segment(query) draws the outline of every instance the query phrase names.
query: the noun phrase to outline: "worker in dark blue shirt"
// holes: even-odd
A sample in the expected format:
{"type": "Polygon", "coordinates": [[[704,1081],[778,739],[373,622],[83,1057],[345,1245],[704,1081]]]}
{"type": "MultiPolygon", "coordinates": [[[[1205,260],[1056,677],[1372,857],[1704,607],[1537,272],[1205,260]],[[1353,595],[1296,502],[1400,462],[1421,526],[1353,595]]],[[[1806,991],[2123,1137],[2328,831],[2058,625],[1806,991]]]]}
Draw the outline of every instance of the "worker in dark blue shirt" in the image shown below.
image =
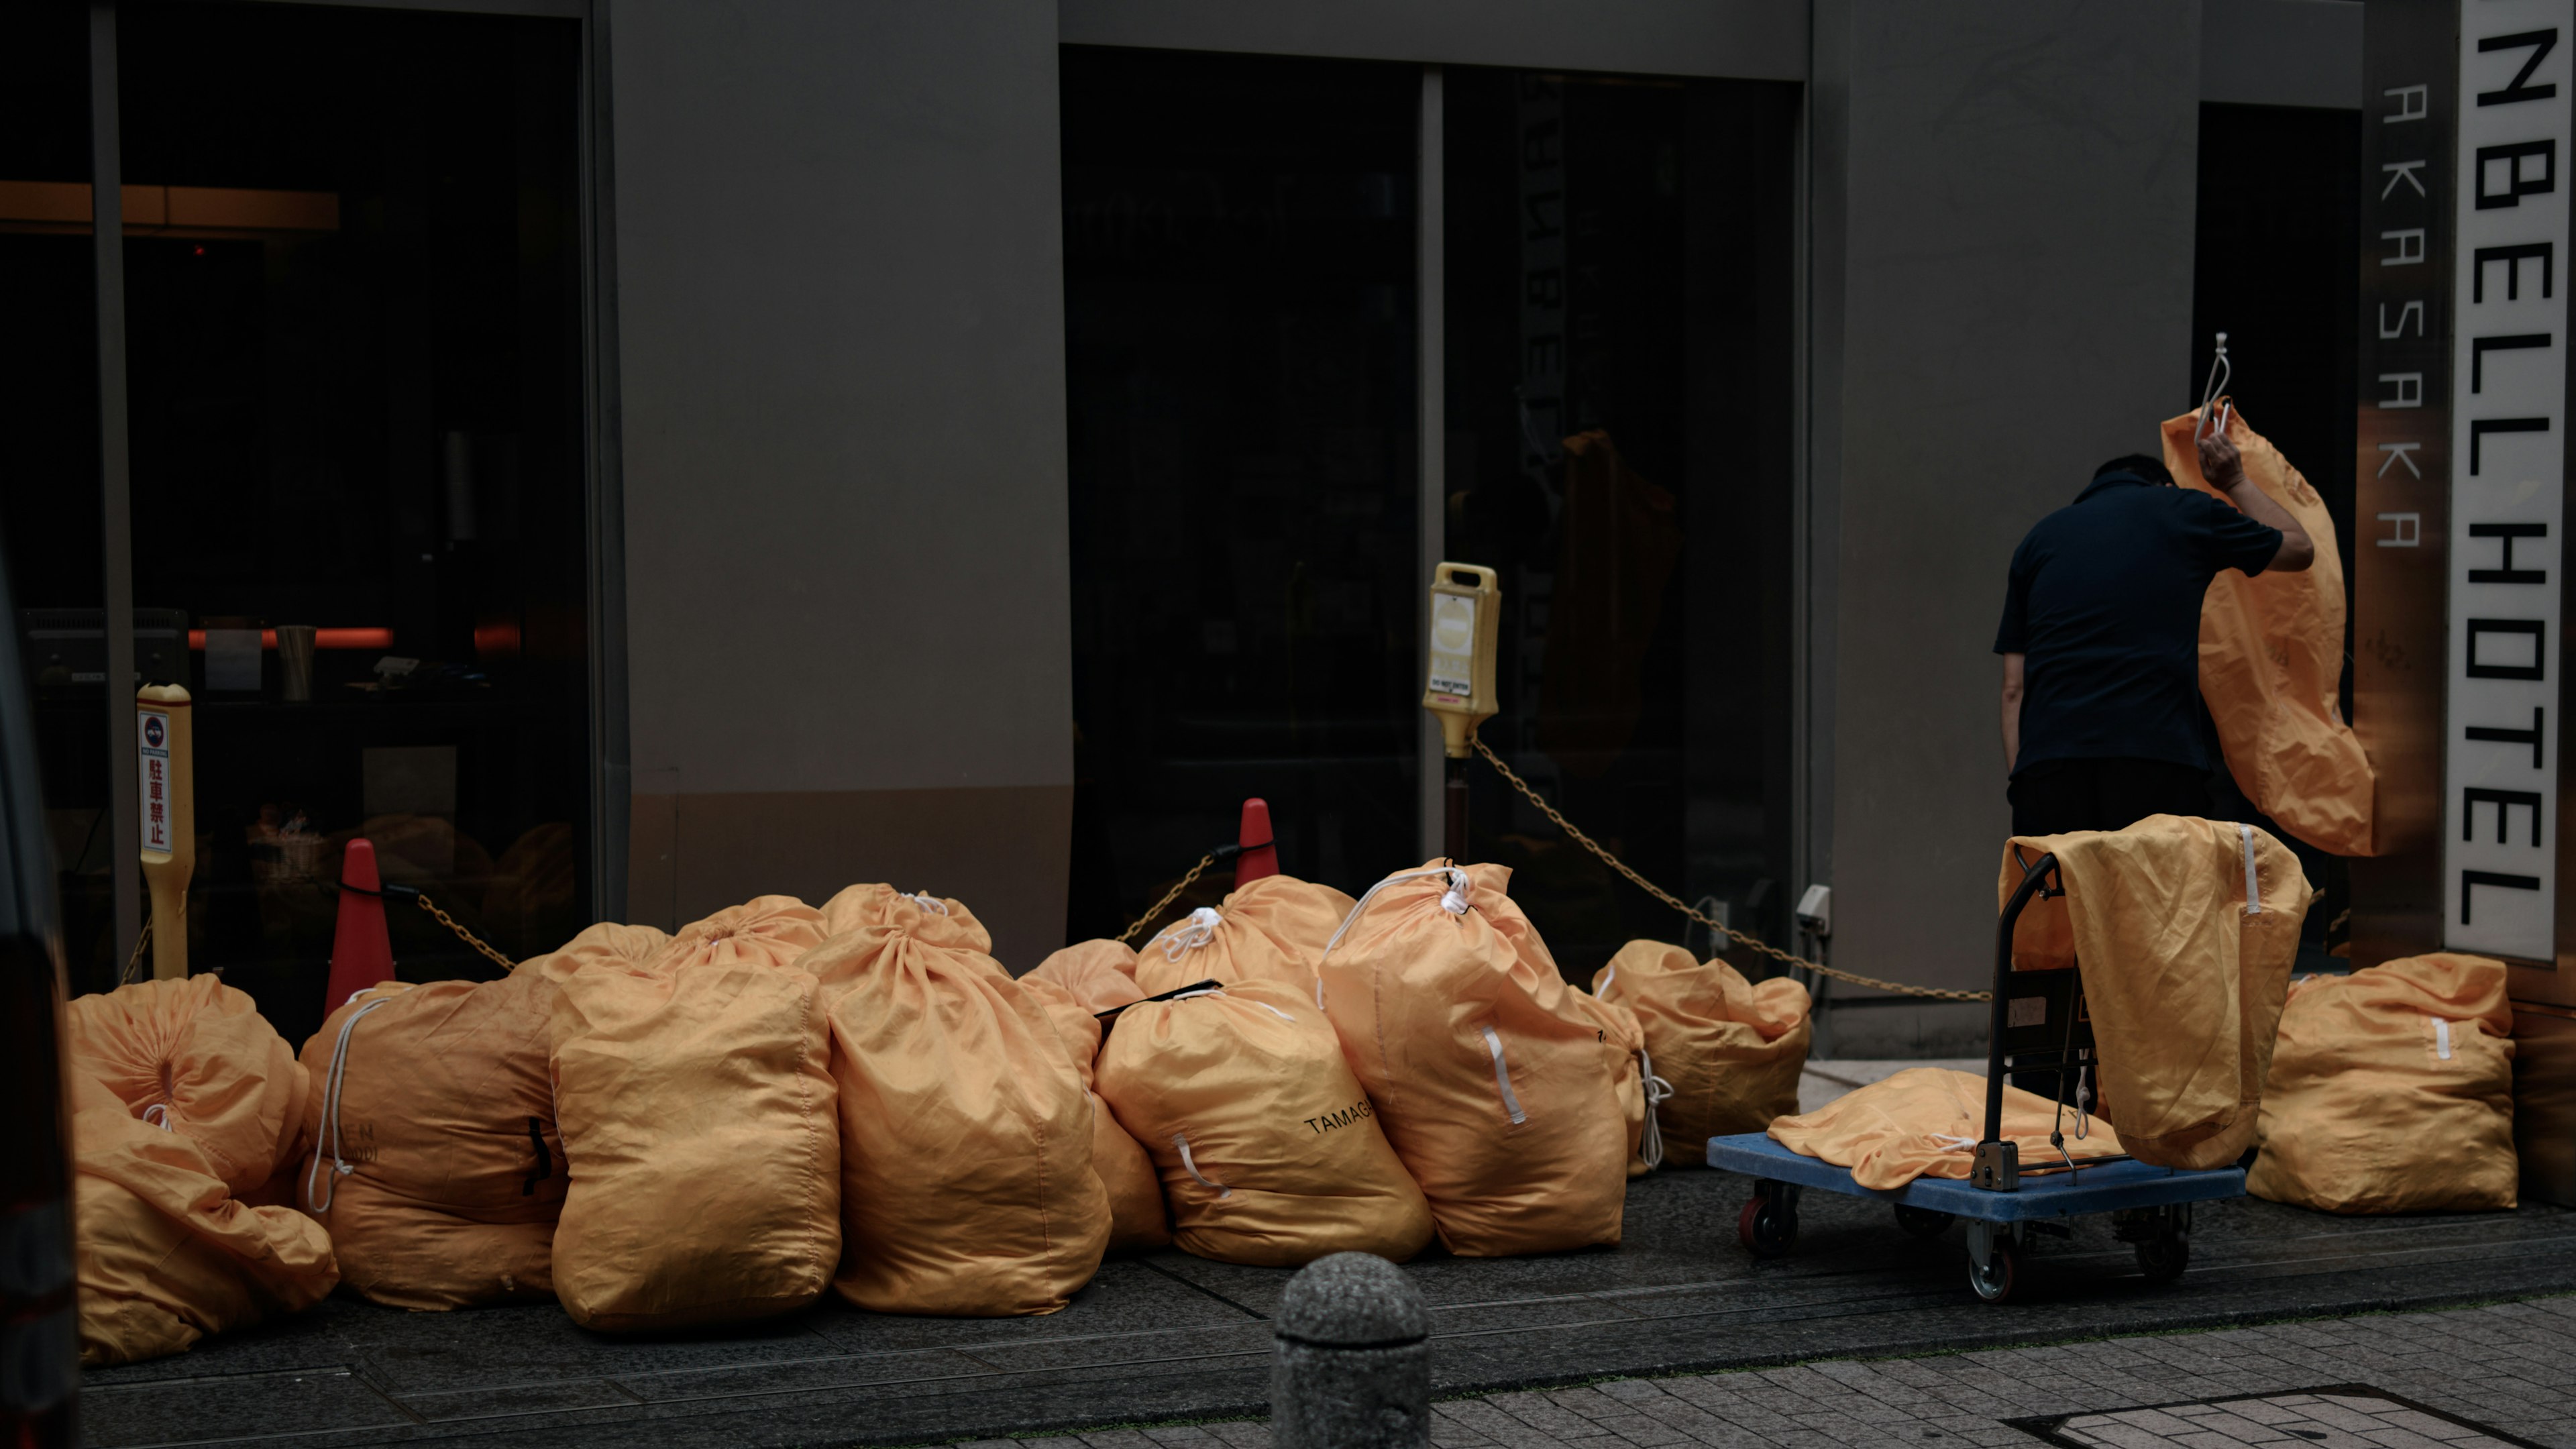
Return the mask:
{"type": "Polygon", "coordinates": [[[2041,520],[2022,541],[2011,562],[2007,599],[1995,646],[2003,658],[2001,722],[2016,835],[2121,829],[2153,814],[2207,815],[2212,759],[2203,729],[2197,667],[2200,615],[2207,586],[2220,569],[2300,571],[2310,567],[2315,545],[2289,513],[2246,479],[2234,444],[2217,435],[2199,442],[2202,475],[2227,498],[2178,487],[2162,463],[2139,454],[2104,463],[2076,501],[2041,520]]]}

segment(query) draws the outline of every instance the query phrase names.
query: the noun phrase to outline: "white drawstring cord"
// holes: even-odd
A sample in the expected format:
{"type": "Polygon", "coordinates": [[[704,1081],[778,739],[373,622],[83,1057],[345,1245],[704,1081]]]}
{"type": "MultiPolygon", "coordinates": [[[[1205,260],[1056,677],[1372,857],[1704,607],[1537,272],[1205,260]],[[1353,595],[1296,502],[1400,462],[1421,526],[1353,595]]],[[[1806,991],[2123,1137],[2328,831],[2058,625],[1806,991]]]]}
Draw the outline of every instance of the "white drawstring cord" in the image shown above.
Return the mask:
{"type": "Polygon", "coordinates": [[[1504,1057],[1503,1047],[1493,1026],[1487,1025],[1479,1028],[1489,1049],[1500,1094],[1511,1124],[1518,1125],[1525,1123],[1526,1115],[1513,1089],[1504,1057]]]}
{"type": "Polygon", "coordinates": [[[172,1104],[166,1101],[148,1106],[139,1117],[146,1123],[158,1127],[165,1131],[176,1131],[170,1119],[172,1104]]]}
{"type": "Polygon", "coordinates": [[[1609,966],[1605,975],[1599,986],[1595,991],[1596,998],[1605,996],[1615,982],[1616,976],[1616,966],[1609,966]]]}
{"type": "Polygon", "coordinates": [[[2253,828],[2250,824],[2240,822],[2239,827],[2242,846],[2246,901],[2243,912],[2247,916],[2261,914],[2261,908],[2254,849],[2253,828]]]}
{"type": "Polygon", "coordinates": [[[2079,1141],[2089,1139],[2089,1104],[2092,1096],[2089,1084],[2090,1065],[2080,1067],[2074,1102],[2078,1111],[2078,1124],[2074,1135],[2079,1141]]]}
{"type": "Polygon", "coordinates": [[[1935,1133],[1928,1136],[1943,1152],[1972,1152],[1978,1144],[1978,1139],[1971,1137],[1935,1133]]]}
{"type": "Polygon", "coordinates": [[[329,1149],[333,1163],[333,1173],[327,1184],[333,1189],[332,1195],[317,1198],[317,1184],[324,1147],[318,1135],[305,1186],[305,1200],[309,1212],[327,1213],[336,1194],[336,1180],[353,1172],[355,1167],[343,1158],[340,1119],[340,1106],[348,1051],[354,1027],[364,1016],[396,999],[388,997],[369,1003],[350,1015],[339,1031],[326,1076],[323,1124],[329,1135],[329,1149]]]}
{"type": "Polygon", "coordinates": [[[1659,1168],[1663,1159],[1663,1146],[1657,1114],[1657,1107],[1676,1093],[1671,1084],[1654,1073],[1650,1054],[1642,1044],[1636,1053],[1640,1062],[1641,1084],[1646,1103],[1646,1112],[1640,1138],[1640,1157],[1649,1168],[1659,1168]]]}
{"type": "Polygon", "coordinates": [[[2452,1059],[2452,1041],[2449,1021],[2435,1016],[2432,1020],[2435,1028],[2438,1058],[2447,1061],[2452,1059]]]}
{"type": "Polygon", "coordinates": [[[1178,962],[1188,951],[1211,943],[1216,929],[1224,923],[1221,914],[1213,908],[1202,906],[1149,942],[1147,949],[1161,948],[1168,962],[1178,962]]]}
{"type": "Polygon", "coordinates": [[[2213,421],[2218,435],[2223,436],[2225,425],[2224,413],[2229,410],[2223,408],[2220,416],[2214,418],[2210,409],[2232,378],[2232,364],[2228,357],[2226,332],[2216,333],[2215,355],[2205,383],[2199,418],[2195,428],[2195,444],[2211,434],[2213,421]]]}
{"type": "MultiPolygon", "coordinates": [[[[1175,1002],[1204,997],[1227,995],[1223,986],[1212,986],[1207,988],[1180,992],[1161,999],[1166,1001],[1175,1002]]],[[[1270,1012],[1284,1022],[1294,1023],[1295,1017],[1268,1002],[1246,999],[1246,1003],[1270,1012]]]]}
{"type": "Polygon", "coordinates": [[[1203,1186],[1214,1189],[1220,1199],[1231,1197],[1231,1189],[1205,1175],[1195,1164],[1189,1142],[1184,1133],[1175,1132],[1172,1139],[1181,1157],[1185,1170],[1203,1186]]]}
{"type": "Polygon", "coordinates": [[[924,911],[945,916],[951,913],[943,901],[925,892],[919,893],[899,893],[903,898],[912,901],[924,911]]]}
{"type": "Polygon", "coordinates": [[[1359,899],[1330,939],[1318,959],[1319,968],[1379,893],[1389,886],[1404,881],[1442,875],[1449,877],[1449,886],[1441,901],[1442,907],[1453,915],[1463,915],[1469,907],[1468,894],[1471,884],[1462,868],[1444,865],[1399,872],[1385,878],[1370,887],[1359,899]]]}

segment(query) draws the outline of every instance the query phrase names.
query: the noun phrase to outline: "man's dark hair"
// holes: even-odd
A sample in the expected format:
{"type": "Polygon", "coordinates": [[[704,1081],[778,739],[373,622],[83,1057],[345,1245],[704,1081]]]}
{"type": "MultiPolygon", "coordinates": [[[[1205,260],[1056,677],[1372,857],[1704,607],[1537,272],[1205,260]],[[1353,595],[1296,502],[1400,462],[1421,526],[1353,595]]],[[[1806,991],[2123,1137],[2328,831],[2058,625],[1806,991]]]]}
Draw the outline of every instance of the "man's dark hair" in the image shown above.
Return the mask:
{"type": "Polygon", "coordinates": [[[2176,485],[2173,476],[2161,461],[2148,455],[2132,454],[2112,459],[2098,466],[2093,477],[2097,479],[2116,473],[2128,473],[2150,483],[2171,486],[2176,485]]]}

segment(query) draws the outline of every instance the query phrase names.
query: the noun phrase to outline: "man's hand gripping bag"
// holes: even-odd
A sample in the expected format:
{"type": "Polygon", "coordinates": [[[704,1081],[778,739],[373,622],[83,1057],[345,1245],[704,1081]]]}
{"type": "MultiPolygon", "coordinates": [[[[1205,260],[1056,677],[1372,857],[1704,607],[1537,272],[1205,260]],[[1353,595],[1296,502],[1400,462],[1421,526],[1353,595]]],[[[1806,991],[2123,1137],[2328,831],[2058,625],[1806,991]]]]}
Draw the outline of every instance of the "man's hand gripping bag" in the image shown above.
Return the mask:
{"type": "Polygon", "coordinates": [[[1059,1310],[1095,1273],[1111,1233],[1108,1203],[1091,1161],[1092,1102],[1044,1005],[984,952],[984,933],[942,900],[899,896],[874,906],[884,922],[842,931],[800,963],[825,983],[839,1096],[846,1256],[833,1286],[850,1302],[877,1311],[962,1316],[1042,1314],[1059,1310]]]}
{"type": "Polygon", "coordinates": [[[1350,897],[1331,887],[1276,874],[1249,882],[1227,895],[1218,908],[1200,907],[1156,936],[1137,952],[1134,975],[1144,995],[1158,995],[1209,979],[1228,985],[1255,980],[1276,982],[1311,995],[1320,955],[1354,904],[1350,897]]]}
{"type": "Polygon", "coordinates": [[[420,1311],[552,1298],[552,1245],[568,1182],[548,1068],[551,1018],[559,988],[541,972],[522,972],[491,982],[390,983],[358,994],[331,1015],[301,1053],[314,1082],[305,1117],[310,1150],[297,1176],[297,1204],[329,1230],[344,1283],[371,1301],[420,1311]]]}
{"type": "Polygon", "coordinates": [[[1153,1160],[1119,1122],[1097,1091],[1095,1068],[1105,1028],[1099,1015],[1142,999],[1133,980],[1120,966],[1133,961],[1135,953],[1119,941],[1094,940],[1059,950],[1018,980],[1020,987],[1044,1006],[1084,1086],[1092,1119],[1092,1167],[1106,1195],[1111,1223],[1107,1252],[1123,1252],[1170,1245],[1171,1233],[1162,1189],[1153,1160]]]}
{"type": "Polygon", "coordinates": [[[1173,1213],[1175,1243],[1187,1252],[1219,1261],[1290,1269],[1331,1253],[1357,1250],[1403,1262],[1426,1246],[1434,1230],[1426,1200],[1381,1132],[1331,1024],[1298,986],[1256,981],[1129,1006],[1115,1019],[1099,1058],[1101,1091],[1122,1124],[1151,1150],[1173,1213]]]}
{"type": "Polygon", "coordinates": [[[789,898],[767,897],[684,929],[652,964],[640,967],[603,959],[585,963],[562,980],[550,1027],[557,1119],[571,1177],[552,1248],[556,1295],[577,1323],[611,1331],[655,1330],[756,1318],[801,1307],[819,1297],[839,1257],[839,1169],[828,1033],[813,976],[775,962],[803,936],[819,934],[819,915],[789,898]]]}
{"type": "Polygon", "coordinates": [[[1679,946],[1640,939],[1626,944],[1593,979],[1595,997],[1625,1006],[1637,1016],[1661,1088],[1655,1110],[1667,1161],[1702,1165],[1709,1137],[1763,1131],[1774,1119],[1798,1111],[1798,1088],[1812,1033],[1811,1000],[1806,987],[1784,976],[1752,984],[1720,958],[1701,963],[1679,946]]]}
{"type": "Polygon", "coordinates": [[[2517,1203],[2519,1167],[2512,1126],[2514,1042],[2504,963],[2481,957],[2443,953],[2395,960],[2342,977],[2319,977],[2291,985],[2261,1110],[2261,1154],[2248,1176],[2248,1192],[2269,1199],[2342,1214],[2512,1209],[2517,1203]]]}
{"type": "Polygon", "coordinates": [[[1361,899],[1324,956],[1318,990],[1382,1129],[1427,1198],[1442,1242],[1460,1256],[1496,1256],[1618,1243],[1631,1159],[1651,1167],[1661,1151],[1639,1137],[1647,1119],[1638,1053],[1644,1040],[1632,1013],[1565,983],[1534,928],[1507,896],[1508,868],[1434,866],[1389,876],[1361,899]]]}

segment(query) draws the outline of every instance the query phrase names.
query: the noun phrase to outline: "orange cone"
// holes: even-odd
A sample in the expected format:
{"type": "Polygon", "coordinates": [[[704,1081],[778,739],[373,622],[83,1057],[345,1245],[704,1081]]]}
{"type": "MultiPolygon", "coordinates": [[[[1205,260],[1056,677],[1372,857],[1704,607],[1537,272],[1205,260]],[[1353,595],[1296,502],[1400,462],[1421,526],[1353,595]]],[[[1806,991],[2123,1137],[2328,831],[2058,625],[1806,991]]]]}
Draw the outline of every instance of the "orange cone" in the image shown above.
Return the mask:
{"type": "Polygon", "coordinates": [[[1238,839],[1241,852],[1237,858],[1236,879],[1237,887],[1264,877],[1281,874],[1266,800],[1251,797],[1243,803],[1238,839]]]}
{"type": "Polygon", "coordinates": [[[326,1014],[343,1004],[354,994],[393,979],[394,970],[379,876],[372,844],[364,838],[350,840],[345,851],[325,1005],[326,1014]]]}

